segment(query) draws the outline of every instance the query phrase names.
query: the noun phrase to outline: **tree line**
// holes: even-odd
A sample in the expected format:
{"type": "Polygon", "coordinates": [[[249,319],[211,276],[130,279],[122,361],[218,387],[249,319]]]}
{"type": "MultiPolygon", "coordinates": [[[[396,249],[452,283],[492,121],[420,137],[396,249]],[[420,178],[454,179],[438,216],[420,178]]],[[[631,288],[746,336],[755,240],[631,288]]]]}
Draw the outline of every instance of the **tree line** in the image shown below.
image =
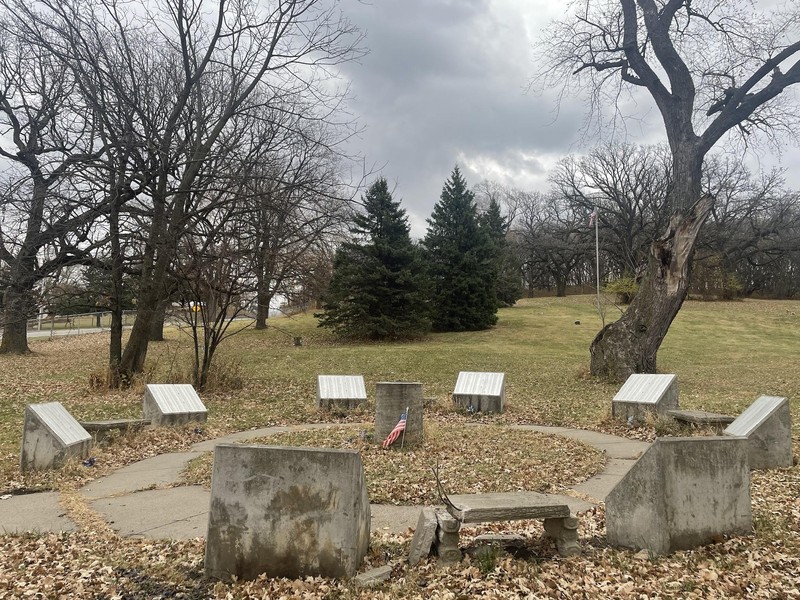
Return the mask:
{"type": "Polygon", "coordinates": [[[361,35],[333,4],[315,0],[158,0],[142,4],[100,0],[0,0],[0,132],[5,140],[0,152],[7,165],[0,178],[0,277],[3,287],[1,353],[27,353],[26,320],[38,312],[38,291],[71,270],[96,288],[89,301],[112,312],[109,384],[124,385],[142,370],[150,340],[158,337],[166,308],[175,301],[190,306],[188,321],[196,327],[196,379],[202,384],[214,350],[245,293],[255,295],[258,326],[264,326],[271,297],[311,284],[350,210],[349,158],[340,149],[354,127],[343,110],[344,94],[329,75],[336,65],[361,56],[361,35]],[[127,341],[123,344],[122,311],[134,297],[137,316],[127,341]]]}
{"type": "Polygon", "coordinates": [[[363,198],[363,211],[356,215],[350,230],[351,239],[343,244],[336,255],[331,283],[324,297],[324,312],[317,315],[320,326],[329,328],[342,337],[394,340],[418,336],[428,331],[464,331],[485,329],[496,324],[498,307],[513,304],[519,298],[521,289],[519,270],[514,268],[507,237],[509,222],[502,214],[500,204],[492,197],[484,211],[479,211],[476,201],[459,169],[455,167],[434,207],[424,239],[418,245],[412,241],[406,213],[393,198],[385,178],[379,178],[369,189],[363,198]]]}
{"type": "MultiPolygon", "coordinates": [[[[354,132],[341,107],[345,97],[329,77],[336,65],[362,55],[360,34],[332,4],[317,0],[160,0],[138,4],[103,0],[0,0],[0,155],[7,165],[0,176],[0,284],[3,288],[1,352],[27,352],[25,321],[37,311],[37,293],[72,268],[99,287],[90,300],[112,312],[109,384],[127,384],[143,367],[150,339],[157,338],[166,307],[176,302],[190,308],[183,313],[195,340],[195,377],[202,383],[215,350],[248,295],[255,298],[258,327],[263,327],[272,296],[315,298],[331,276],[331,256],[344,239],[335,266],[354,260],[375,264],[385,250],[367,248],[372,233],[368,210],[355,219],[354,240],[346,239],[354,187],[348,180],[340,143],[354,132]],[[137,318],[126,344],[122,342],[122,309],[134,297],[137,318]]],[[[690,289],[694,255],[703,289],[739,287],[745,293],[795,294],[797,202],[775,173],[756,177],[711,152],[720,142],[738,138],[748,145],[759,132],[769,139],[797,131],[797,112],[786,90],[800,81],[796,7],[760,9],[757,3],[632,0],[575,1],[542,39],[544,81],[571,95],[573,85],[584,91],[590,116],[611,105],[614,116],[624,117],[623,94],[650,96],[663,120],[666,148],[602,147],[585,157],[564,159],[553,176],[553,189],[543,195],[509,191],[489,183],[475,190],[489,200],[483,211],[455,209],[478,204],[458,172],[448,180],[423,242],[399,262],[423,255],[425,320],[437,331],[491,326],[504,281],[557,288],[590,280],[591,233],[587,214],[597,213],[605,278],[628,274],[641,285],[629,309],[597,335],[590,349],[592,374],[622,379],[632,372],[655,372],[657,350],[690,289]],[[511,248],[502,255],[460,244],[470,239],[511,248]],[[506,223],[492,234],[490,220],[506,223]],[[480,272],[482,284],[464,273],[480,272]]]]}
{"type": "MultiPolygon", "coordinates": [[[[595,228],[588,223],[593,212],[598,218],[601,281],[604,285],[623,280],[625,290],[634,291],[645,270],[651,243],[666,229],[671,215],[667,198],[673,187],[669,149],[663,146],[639,146],[632,144],[610,144],[596,148],[582,157],[569,156],[558,163],[551,174],[549,190],[537,194],[499,187],[497,193],[515,217],[508,236],[520,265],[528,296],[540,289],[553,290],[562,297],[568,286],[586,286],[595,284],[595,228]]],[[[800,194],[787,188],[779,171],[753,174],[739,160],[721,153],[706,158],[701,185],[702,192],[717,199],[706,223],[698,238],[693,275],[689,290],[696,297],[710,299],[757,295],[775,298],[793,298],[800,292],[797,274],[800,267],[800,194]]]]}

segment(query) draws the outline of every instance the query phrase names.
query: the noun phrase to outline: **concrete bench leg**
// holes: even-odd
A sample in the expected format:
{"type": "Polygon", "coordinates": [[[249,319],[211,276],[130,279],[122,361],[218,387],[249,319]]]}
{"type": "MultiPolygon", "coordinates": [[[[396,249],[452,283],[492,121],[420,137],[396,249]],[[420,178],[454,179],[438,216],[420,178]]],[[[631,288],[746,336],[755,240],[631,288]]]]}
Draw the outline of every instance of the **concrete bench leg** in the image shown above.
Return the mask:
{"type": "Polygon", "coordinates": [[[581,550],[578,541],[578,518],[571,516],[563,518],[549,518],[544,520],[544,527],[547,534],[555,541],[556,547],[560,555],[566,557],[580,554],[581,550]]]}
{"type": "Polygon", "coordinates": [[[434,545],[436,553],[442,563],[449,564],[461,562],[462,556],[459,546],[459,540],[460,522],[445,511],[436,509],[437,525],[436,535],[434,545]]]}

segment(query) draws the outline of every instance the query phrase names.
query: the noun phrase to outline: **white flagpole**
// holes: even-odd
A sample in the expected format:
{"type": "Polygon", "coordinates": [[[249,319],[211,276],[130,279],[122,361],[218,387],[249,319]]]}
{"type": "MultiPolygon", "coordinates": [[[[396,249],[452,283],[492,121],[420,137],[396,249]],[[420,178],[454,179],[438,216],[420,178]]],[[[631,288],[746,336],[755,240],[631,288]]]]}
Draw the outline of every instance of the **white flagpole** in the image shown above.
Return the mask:
{"type": "Polygon", "coordinates": [[[404,445],[404,440],[406,429],[408,426],[408,419],[409,407],[407,407],[405,412],[406,418],[406,425],[403,430],[401,440],[401,450],[403,449],[404,445]]]}
{"type": "Polygon", "coordinates": [[[601,305],[600,286],[600,266],[599,243],[599,215],[597,206],[595,206],[594,211],[595,238],[596,260],[596,294],[597,308],[601,321],[601,327],[604,327],[604,316],[601,305]]]}

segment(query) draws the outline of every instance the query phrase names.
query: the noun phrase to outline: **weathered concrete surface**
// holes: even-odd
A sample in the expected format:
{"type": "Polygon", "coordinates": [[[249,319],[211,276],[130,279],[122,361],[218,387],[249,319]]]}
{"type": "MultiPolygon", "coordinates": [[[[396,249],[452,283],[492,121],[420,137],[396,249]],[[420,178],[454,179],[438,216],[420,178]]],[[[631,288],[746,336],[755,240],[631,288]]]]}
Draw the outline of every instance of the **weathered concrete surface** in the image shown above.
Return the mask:
{"type": "Polygon", "coordinates": [[[459,372],[452,397],[455,405],[466,410],[485,413],[490,412],[499,413],[504,411],[505,387],[505,373],[483,372],[459,372]]]}
{"type": "Polygon", "coordinates": [[[89,456],[92,445],[92,436],[69,413],[58,401],[48,403],[26,405],[20,461],[21,471],[25,471],[58,468],[70,458],[84,459],[89,456]]]}
{"type": "MultiPolygon", "coordinates": [[[[606,463],[605,469],[581,483],[574,486],[573,490],[591,499],[596,503],[603,502],[617,484],[622,478],[633,466],[637,461],[632,459],[609,458],[606,463]]],[[[578,512],[581,510],[570,506],[572,513],[578,512]]]]}
{"type": "Polygon", "coordinates": [[[648,413],[664,415],[670,410],[678,408],[678,383],[676,374],[632,374],[626,381],[612,400],[612,418],[627,421],[642,422],[648,413]]]}
{"type": "Polygon", "coordinates": [[[367,402],[367,393],[363,376],[357,375],[318,375],[317,380],[317,407],[324,410],[330,410],[331,408],[352,409],[367,402]]]}
{"type": "Polygon", "coordinates": [[[45,532],[73,531],[77,528],[73,521],[67,517],[59,502],[59,492],[44,492],[40,493],[13,496],[4,500],[0,500],[0,533],[6,534],[21,533],[28,531],[45,532]]]}
{"type": "Polygon", "coordinates": [[[747,443],[749,465],[751,469],[766,469],[791,467],[793,463],[792,448],[790,407],[786,397],[760,396],[732,423],[724,431],[725,435],[746,437],[747,443]]]}
{"type": "Polygon", "coordinates": [[[90,503],[91,508],[104,516],[114,530],[121,536],[154,539],[177,539],[182,540],[203,537],[207,533],[210,492],[199,486],[186,486],[163,489],[142,491],[120,496],[106,497],[95,500],[90,503]]]}
{"type": "Polygon", "coordinates": [[[423,384],[415,382],[377,382],[376,387],[375,441],[380,444],[389,434],[398,422],[402,413],[408,408],[409,409],[404,438],[404,444],[414,444],[422,439],[423,431],[423,384]]]}
{"type": "Polygon", "coordinates": [[[430,554],[435,539],[437,526],[437,518],[434,509],[430,507],[425,507],[420,511],[415,531],[410,545],[408,561],[409,565],[414,566],[421,560],[430,554]]]}
{"type": "Polygon", "coordinates": [[[81,421],[80,425],[92,436],[95,443],[103,442],[110,437],[132,431],[136,431],[150,425],[150,421],[145,419],[113,419],[111,420],[85,421],[81,421]]]}
{"type": "Polygon", "coordinates": [[[153,425],[162,426],[180,425],[190,422],[207,422],[207,409],[192,386],[188,384],[147,384],[143,401],[143,414],[145,419],[149,419],[153,425]]]}
{"type": "Polygon", "coordinates": [[[208,530],[206,541],[205,571],[208,576],[228,580],[233,578],[252,579],[263,573],[269,576],[294,578],[306,576],[351,577],[356,573],[369,545],[370,511],[362,461],[359,453],[354,451],[272,446],[220,444],[215,448],[208,530]]]}
{"type": "Polygon", "coordinates": [[[78,491],[87,499],[94,499],[135,492],[159,486],[168,485],[180,480],[190,460],[201,456],[202,452],[180,452],[160,455],[140,461],[119,469],[110,475],[91,482],[78,491]]]}
{"type": "Polygon", "coordinates": [[[448,512],[462,523],[478,523],[511,520],[558,518],[570,517],[570,511],[568,505],[564,503],[562,497],[552,497],[548,495],[534,492],[510,492],[508,493],[493,493],[450,495],[449,498],[453,505],[447,507],[448,512]]]}
{"type": "Polygon", "coordinates": [[[727,425],[731,423],[735,420],[734,416],[730,415],[699,410],[685,410],[674,409],[667,411],[668,415],[676,420],[688,423],[700,425],[709,425],[716,426],[727,425]]]}
{"type": "Polygon", "coordinates": [[[608,541],[613,545],[648,550],[658,554],[667,554],[677,550],[687,549],[710,542],[724,535],[748,534],[753,530],[750,497],[750,480],[745,439],[730,437],[695,437],[691,438],[659,438],[617,485],[606,499],[606,524],[608,541]]]}
{"type": "Polygon", "coordinates": [[[357,587],[375,587],[389,580],[393,568],[389,565],[386,566],[374,568],[360,574],[354,578],[354,582],[357,587]]]}

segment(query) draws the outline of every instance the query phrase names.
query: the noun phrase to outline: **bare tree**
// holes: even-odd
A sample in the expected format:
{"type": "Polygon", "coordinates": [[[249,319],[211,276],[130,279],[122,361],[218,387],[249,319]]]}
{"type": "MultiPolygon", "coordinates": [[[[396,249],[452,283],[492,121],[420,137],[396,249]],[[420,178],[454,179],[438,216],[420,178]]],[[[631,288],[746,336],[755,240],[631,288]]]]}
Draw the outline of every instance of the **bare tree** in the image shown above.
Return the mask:
{"type": "Polygon", "coordinates": [[[5,172],[0,195],[0,263],[5,265],[7,282],[5,286],[2,323],[4,330],[0,353],[28,353],[26,320],[37,313],[33,293],[37,283],[65,266],[85,259],[95,242],[92,235],[94,222],[107,208],[103,198],[93,193],[76,174],[95,160],[105,151],[93,136],[94,118],[81,102],[71,73],[53,57],[28,44],[18,33],[19,20],[7,14],[0,24],[0,133],[10,144],[0,148],[0,155],[14,166],[5,172]]]}
{"type": "Polygon", "coordinates": [[[234,139],[235,118],[260,103],[271,102],[297,106],[286,98],[313,99],[327,110],[319,110],[309,118],[322,119],[334,111],[341,94],[326,82],[330,67],[358,55],[359,34],[334,6],[319,0],[243,0],[161,0],[136,7],[111,0],[40,0],[31,3],[7,0],[28,22],[29,35],[47,41],[47,49],[71,67],[96,112],[119,110],[128,117],[127,130],[115,131],[118,144],[132,144],[142,157],[138,164],[122,166],[128,178],[141,181],[140,192],[150,209],[138,281],[137,318],[119,362],[110,366],[124,383],[143,368],[151,329],[160,303],[164,300],[169,269],[195,206],[191,205],[199,178],[210,159],[225,150],[226,139],[234,139]]]}
{"type": "Polygon", "coordinates": [[[663,147],[641,147],[630,144],[610,144],[599,147],[582,157],[568,157],[559,162],[550,179],[555,192],[569,204],[576,213],[588,215],[596,211],[600,229],[600,241],[604,256],[604,268],[618,276],[627,273],[633,275],[646,265],[648,247],[659,231],[665,227],[669,218],[665,205],[665,198],[671,185],[668,152],[663,147]]]}
{"type": "Polygon", "coordinates": [[[193,384],[200,389],[206,386],[215,354],[224,340],[242,331],[242,327],[231,327],[244,309],[246,296],[253,290],[248,285],[248,267],[245,257],[245,251],[240,247],[241,237],[236,230],[235,205],[231,203],[201,218],[189,229],[179,245],[173,268],[178,286],[178,292],[183,298],[181,315],[189,330],[193,343],[193,384]]]}
{"type": "Polygon", "coordinates": [[[607,101],[619,109],[622,92],[641,89],[651,96],[662,117],[671,154],[673,184],[665,200],[672,215],[665,233],[651,245],[647,271],[637,296],[620,320],[601,329],[591,346],[591,373],[621,380],[634,372],[655,372],[657,351],[687,294],[692,258],[697,237],[713,206],[713,197],[702,194],[702,168],[704,156],[730,132],[738,132],[746,138],[760,132],[773,139],[796,128],[799,113],[786,104],[791,100],[783,91],[800,80],[800,42],[796,25],[800,11],[794,2],[762,12],[749,2],[705,0],[582,0],[573,3],[571,16],[552,27],[544,43],[551,83],[578,82],[589,94],[592,106],[599,109],[607,101]]]}
{"type": "Polygon", "coordinates": [[[556,193],[547,194],[532,193],[519,196],[518,213],[513,226],[517,247],[520,251],[530,293],[533,286],[549,287],[550,280],[555,284],[557,296],[565,296],[567,285],[581,266],[591,260],[592,250],[592,233],[587,224],[588,216],[582,208],[575,208],[561,196],[556,193]]]}

